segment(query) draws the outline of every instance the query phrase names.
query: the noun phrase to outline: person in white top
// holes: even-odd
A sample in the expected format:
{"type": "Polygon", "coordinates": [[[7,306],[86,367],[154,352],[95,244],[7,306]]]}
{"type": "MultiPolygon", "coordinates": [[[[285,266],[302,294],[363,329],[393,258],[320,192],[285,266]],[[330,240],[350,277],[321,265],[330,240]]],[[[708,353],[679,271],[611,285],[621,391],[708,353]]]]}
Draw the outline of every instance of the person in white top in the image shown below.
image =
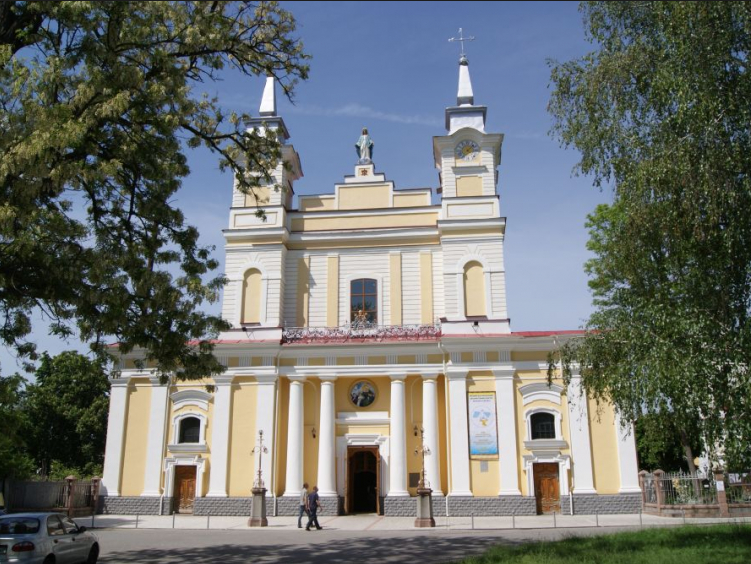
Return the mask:
{"type": "Polygon", "coordinates": [[[309,497],[308,488],[308,484],[307,482],[303,484],[302,489],[300,496],[300,507],[298,521],[298,528],[302,528],[301,522],[303,514],[308,514],[308,495],[309,497]]]}

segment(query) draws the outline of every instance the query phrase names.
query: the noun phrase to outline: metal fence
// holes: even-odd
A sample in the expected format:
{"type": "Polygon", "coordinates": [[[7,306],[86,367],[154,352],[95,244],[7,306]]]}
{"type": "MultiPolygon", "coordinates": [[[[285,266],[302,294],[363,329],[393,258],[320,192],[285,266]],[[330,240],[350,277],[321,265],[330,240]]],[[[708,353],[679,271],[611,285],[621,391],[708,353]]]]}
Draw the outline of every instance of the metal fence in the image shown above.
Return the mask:
{"type": "Polygon", "coordinates": [[[734,503],[751,504],[751,473],[735,474],[731,473],[727,475],[726,484],[726,493],[728,503],[734,503]]]}
{"type": "Polygon", "coordinates": [[[6,504],[11,511],[56,511],[67,512],[70,516],[87,515],[95,510],[98,501],[99,477],[89,481],[79,481],[74,479],[58,481],[10,481],[7,494],[6,504]]]}
{"type": "Polygon", "coordinates": [[[717,489],[713,476],[708,477],[697,474],[679,473],[660,473],[648,474],[643,477],[644,497],[645,503],[652,503],[662,505],[709,505],[717,503],[717,489]]]}

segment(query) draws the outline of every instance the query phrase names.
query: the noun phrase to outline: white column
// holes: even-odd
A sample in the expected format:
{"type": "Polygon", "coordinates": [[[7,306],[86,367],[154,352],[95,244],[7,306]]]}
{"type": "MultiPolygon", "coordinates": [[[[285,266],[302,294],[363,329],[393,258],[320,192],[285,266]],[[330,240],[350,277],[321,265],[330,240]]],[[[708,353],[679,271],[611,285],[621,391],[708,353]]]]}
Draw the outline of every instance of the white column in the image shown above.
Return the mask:
{"type": "Polygon", "coordinates": [[[615,421],[615,427],[618,450],[620,477],[620,493],[640,493],[641,489],[639,485],[637,456],[636,449],[633,425],[628,425],[624,429],[620,415],[616,410],[615,421]]]}
{"type": "Polygon", "coordinates": [[[130,387],[130,380],[126,378],[109,379],[111,384],[110,402],[103,474],[100,491],[102,495],[115,496],[120,496],[120,483],[122,471],[123,452],[126,424],[126,419],[130,387]]]}
{"type": "MultiPolygon", "coordinates": [[[[256,375],[257,387],[257,398],[256,435],[251,439],[250,450],[258,445],[258,432],[263,431],[264,446],[268,448],[268,452],[262,456],[262,478],[267,489],[267,497],[273,496],[273,465],[275,445],[276,391],[277,375],[256,375]]],[[[255,454],[253,460],[253,476],[255,481],[258,454],[255,454]]],[[[250,483],[247,488],[250,489],[250,483]]]]}
{"type": "Polygon", "coordinates": [[[165,441],[165,426],[167,410],[167,398],[169,385],[161,385],[158,378],[150,378],[151,386],[151,400],[148,433],[146,462],[144,480],[144,487],[141,496],[159,496],[162,492],[160,487],[161,481],[163,458],[163,452],[165,441]]]}
{"type": "Polygon", "coordinates": [[[288,418],[288,431],[285,488],[284,496],[299,496],[303,481],[303,459],[304,403],[304,377],[290,377],[290,384],[288,418]]]}
{"type": "Polygon", "coordinates": [[[470,485],[470,471],[468,433],[467,402],[467,395],[466,384],[467,370],[450,371],[447,375],[449,384],[450,434],[450,455],[451,479],[449,496],[472,496],[470,485]]]}
{"type": "Polygon", "coordinates": [[[402,496],[408,496],[406,477],[407,472],[406,461],[405,395],[404,382],[406,375],[402,374],[391,375],[390,427],[390,448],[389,473],[390,489],[388,493],[389,497],[402,496]]]}
{"type": "Polygon", "coordinates": [[[503,496],[514,495],[521,495],[517,466],[519,457],[518,456],[516,412],[514,389],[514,368],[509,368],[493,369],[495,378],[497,422],[499,443],[499,454],[500,480],[499,495],[503,496]]]}
{"type": "Polygon", "coordinates": [[[336,459],[335,444],[335,383],[336,377],[321,377],[321,405],[319,430],[318,475],[317,483],[320,496],[337,496],[335,463],[336,459]]]}
{"type": "Polygon", "coordinates": [[[439,428],[438,423],[437,388],[436,376],[424,376],[422,384],[422,399],[424,439],[424,445],[430,450],[425,456],[425,466],[426,478],[429,482],[434,495],[443,495],[441,488],[439,440],[438,435],[439,428]]]}
{"type": "Polygon", "coordinates": [[[214,406],[211,424],[212,430],[211,451],[211,464],[209,472],[209,490],[206,497],[227,497],[227,480],[228,468],[232,391],[232,376],[214,376],[215,387],[214,406]]]}
{"type": "Polygon", "coordinates": [[[573,375],[567,394],[569,413],[571,448],[573,468],[573,494],[591,494],[596,493],[594,487],[587,398],[582,392],[580,375],[573,375]]]}

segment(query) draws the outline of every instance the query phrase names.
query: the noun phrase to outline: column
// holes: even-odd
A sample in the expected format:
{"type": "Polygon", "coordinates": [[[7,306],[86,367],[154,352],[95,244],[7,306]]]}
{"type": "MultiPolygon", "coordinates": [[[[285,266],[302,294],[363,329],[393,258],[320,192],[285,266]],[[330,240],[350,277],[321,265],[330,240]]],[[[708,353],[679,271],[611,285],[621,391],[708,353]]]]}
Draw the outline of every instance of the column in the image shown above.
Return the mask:
{"type": "Polygon", "coordinates": [[[212,430],[211,451],[211,464],[209,474],[209,491],[205,496],[210,497],[227,497],[227,482],[232,392],[232,376],[214,376],[215,387],[214,406],[211,424],[212,430]]]}
{"type": "Polygon", "coordinates": [[[126,424],[126,419],[130,387],[130,379],[125,377],[115,379],[111,378],[110,407],[109,411],[104,464],[101,486],[102,495],[113,496],[120,496],[120,484],[122,469],[123,452],[126,424]]]}
{"type": "Polygon", "coordinates": [[[163,455],[165,440],[165,428],[167,409],[167,401],[169,385],[161,385],[158,378],[150,378],[151,386],[151,400],[148,433],[146,463],[145,468],[143,496],[159,496],[162,492],[160,487],[161,482],[163,455]]]}
{"type": "Polygon", "coordinates": [[[497,423],[498,430],[500,479],[499,495],[503,496],[512,495],[522,495],[519,486],[519,478],[517,470],[518,458],[516,410],[514,388],[514,368],[503,368],[492,370],[495,376],[497,423]]]}
{"type": "Polygon", "coordinates": [[[450,420],[449,426],[451,443],[450,460],[451,473],[450,496],[472,496],[470,485],[470,474],[467,405],[467,395],[466,384],[467,370],[454,370],[447,374],[449,388],[448,392],[449,398],[450,420]]]}
{"type": "Polygon", "coordinates": [[[571,448],[573,467],[573,494],[592,494],[596,493],[593,482],[593,473],[587,401],[587,397],[582,393],[580,376],[575,374],[572,378],[567,394],[569,413],[571,448]]]}
{"type": "MultiPolygon", "coordinates": [[[[262,456],[262,478],[267,489],[267,497],[273,496],[273,465],[275,445],[275,415],[277,375],[256,375],[257,387],[257,399],[256,434],[251,439],[250,450],[258,445],[258,431],[263,431],[264,446],[268,448],[268,453],[262,456]]],[[[253,457],[253,480],[255,480],[258,459],[253,457]]],[[[248,492],[250,489],[252,484],[248,484],[248,492]]]]}
{"type": "Polygon", "coordinates": [[[304,420],[304,377],[290,377],[289,407],[288,414],[288,432],[285,489],[284,496],[299,496],[303,481],[303,442],[304,420]]]}
{"type": "Polygon", "coordinates": [[[336,377],[321,377],[321,406],[319,430],[318,476],[317,481],[320,496],[337,496],[335,462],[336,458],[335,445],[335,383],[336,377]]]}
{"type": "Polygon", "coordinates": [[[422,388],[424,444],[430,451],[425,456],[425,468],[426,478],[429,482],[434,495],[444,495],[441,489],[440,466],[440,457],[438,431],[437,382],[435,376],[423,376],[422,388]]]}
{"type": "Polygon", "coordinates": [[[620,493],[637,493],[641,491],[639,479],[636,448],[633,425],[628,425],[624,429],[620,415],[616,410],[615,418],[616,436],[618,451],[620,476],[620,493]]]}
{"type": "Polygon", "coordinates": [[[402,374],[391,375],[390,427],[390,448],[389,471],[390,486],[389,497],[402,496],[408,496],[406,477],[407,470],[406,461],[405,395],[404,382],[406,375],[402,374]]]}

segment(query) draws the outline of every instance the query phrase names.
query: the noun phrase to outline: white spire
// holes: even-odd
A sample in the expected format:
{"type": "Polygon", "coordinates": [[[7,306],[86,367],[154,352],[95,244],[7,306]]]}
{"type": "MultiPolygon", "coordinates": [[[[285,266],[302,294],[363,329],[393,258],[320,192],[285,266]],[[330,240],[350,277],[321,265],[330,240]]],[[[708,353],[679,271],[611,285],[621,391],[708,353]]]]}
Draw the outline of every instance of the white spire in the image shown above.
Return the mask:
{"type": "Polygon", "coordinates": [[[458,92],[457,97],[457,105],[461,106],[464,105],[473,105],[474,100],[468,65],[468,61],[465,55],[462,55],[460,59],[458,92]]]}
{"type": "Polygon", "coordinates": [[[277,116],[276,111],[275,80],[273,76],[268,76],[266,82],[260,107],[259,112],[259,116],[277,116]]]}

